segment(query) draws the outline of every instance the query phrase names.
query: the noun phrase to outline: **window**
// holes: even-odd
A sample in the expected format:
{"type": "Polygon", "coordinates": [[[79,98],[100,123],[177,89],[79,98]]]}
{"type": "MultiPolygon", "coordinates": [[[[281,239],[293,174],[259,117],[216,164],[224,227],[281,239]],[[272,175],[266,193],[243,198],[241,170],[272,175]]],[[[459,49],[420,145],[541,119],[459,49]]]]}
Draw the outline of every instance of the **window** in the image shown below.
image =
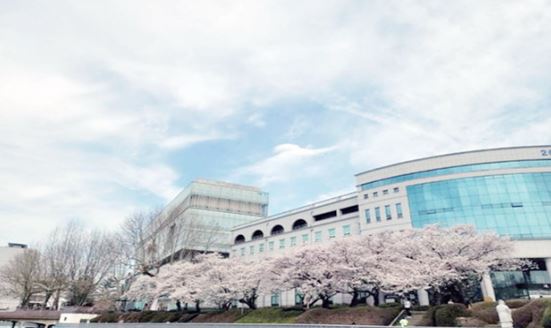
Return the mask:
{"type": "Polygon", "coordinates": [[[331,211],[329,212],[328,212],[316,215],[313,216],[315,221],[319,221],[335,217],[337,216],[337,211],[331,211]]]}
{"type": "Polygon", "coordinates": [[[242,235],[238,235],[235,239],[234,243],[237,244],[244,243],[245,241],[245,237],[242,235]]]}
{"type": "Polygon", "coordinates": [[[322,239],[322,232],[320,231],[316,231],[315,234],[315,240],[316,242],[320,242],[322,239]]]}
{"type": "Polygon", "coordinates": [[[383,195],[388,195],[388,189],[384,189],[386,190],[383,190],[383,195]]]}
{"type": "Polygon", "coordinates": [[[399,187],[394,187],[393,190],[394,193],[398,193],[399,191],[399,187]]]}
{"type": "Polygon", "coordinates": [[[273,251],[274,249],[274,241],[270,241],[269,244],[269,251],[273,251]]]}
{"type": "Polygon", "coordinates": [[[301,293],[296,289],[295,290],[295,305],[303,305],[304,299],[304,295],[301,293]]]}
{"type": "Polygon", "coordinates": [[[244,247],[240,249],[240,255],[243,256],[245,255],[245,248],[244,247]]]}
{"type": "Polygon", "coordinates": [[[385,208],[385,214],[386,220],[391,220],[392,218],[391,212],[390,205],[385,205],[384,210],[385,208]]]}
{"type": "Polygon", "coordinates": [[[307,234],[303,234],[302,236],[302,240],[303,244],[304,244],[308,243],[309,239],[309,235],[307,234]]]}
{"type": "Polygon", "coordinates": [[[396,206],[397,218],[403,218],[403,214],[402,207],[401,203],[396,203],[396,206]]]}
{"type": "Polygon", "coordinates": [[[381,216],[380,207],[376,207],[375,209],[375,213],[376,221],[379,222],[381,221],[381,216]]]}
{"type": "Polygon", "coordinates": [[[349,213],[354,213],[358,212],[358,205],[353,205],[355,206],[352,206],[340,209],[342,215],[351,214],[349,213]]]}
{"type": "Polygon", "coordinates": [[[284,249],[285,247],[285,239],[280,239],[279,242],[279,249],[284,249]]]}
{"type": "Polygon", "coordinates": [[[369,198],[368,193],[364,194],[363,197],[364,199],[368,199],[369,198]]]}
{"type": "Polygon", "coordinates": [[[262,244],[259,244],[259,253],[265,252],[264,251],[264,243],[260,243],[262,244]]]}
{"type": "Polygon", "coordinates": [[[307,227],[307,223],[306,221],[302,219],[298,219],[293,223],[292,230],[297,230],[302,229],[307,227]]]}
{"type": "Polygon", "coordinates": [[[252,256],[254,253],[254,246],[250,246],[249,252],[252,256]]]}
{"type": "Polygon", "coordinates": [[[251,239],[254,240],[262,239],[264,236],[262,231],[260,230],[256,230],[253,234],[251,239]]]}
{"type": "Polygon", "coordinates": [[[336,236],[336,230],[335,228],[331,228],[329,229],[328,230],[328,234],[330,239],[333,238],[337,237],[336,236]]]}
{"type": "Polygon", "coordinates": [[[343,225],[342,230],[343,228],[343,235],[346,236],[350,236],[351,234],[351,229],[350,225],[343,225]]]}
{"type": "Polygon", "coordinates": [[[365,213],[366,221],[367,224],[371,223],[371,220],[370,209],[365,209],[365,213]]]}
{"type": "Polygon", "coordinates": [[[378,192],[373,192],[373,197],[378,197],[378,192]]]}
{"type": "Polygon", "coordinates": [[[279,306],[279,293],[272,293],[271,298],[271,305],[272,307],[276,307],[279,306]]]}
{"type": "Polygon", "coordinates": [[[290,240],[290,246],[296,246],[296,237],[291,237],[290,240]]]}
{"type": "Polygon", "coordinates": [[[271,235],[275,235],[280,234],[284,232],[284,228],[281,225],[277,225],[273,227],[271,231],[271,235]]]}

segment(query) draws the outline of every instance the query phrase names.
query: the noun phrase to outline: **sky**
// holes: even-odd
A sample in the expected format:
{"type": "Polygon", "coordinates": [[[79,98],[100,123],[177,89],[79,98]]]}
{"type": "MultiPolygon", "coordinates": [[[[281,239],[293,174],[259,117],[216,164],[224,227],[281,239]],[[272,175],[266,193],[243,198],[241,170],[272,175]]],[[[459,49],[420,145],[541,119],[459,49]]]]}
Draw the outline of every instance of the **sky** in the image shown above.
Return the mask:
{"type": "Polygon", "coordinates": [[[114,0],[76,1],[0,1],[0,246],[8,242],[35,243],[52,229],[73,219],[104,230],[116,230],[121,221],[133,212],[164,205],[193,179],[204,178],[258,186],[270,194],[270,214],[355,190],[355,173],[400,161],[453,152],[494,147],[551,144],[551,1],[387,1],[318,0],[314,1],[208,1],[162,1],[114,0]]]}

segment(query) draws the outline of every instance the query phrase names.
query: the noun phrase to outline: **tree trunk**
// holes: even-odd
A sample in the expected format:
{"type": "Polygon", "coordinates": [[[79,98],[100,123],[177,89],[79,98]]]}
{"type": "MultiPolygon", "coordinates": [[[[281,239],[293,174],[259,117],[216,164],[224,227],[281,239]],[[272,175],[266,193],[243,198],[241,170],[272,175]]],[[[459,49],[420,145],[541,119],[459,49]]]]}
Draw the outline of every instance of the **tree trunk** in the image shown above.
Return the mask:
{"type": "Polygon", "coordinates": [[[195,304],[196,312],[200,313],[200,301],[196,301],[195,304]]]}
{"type": "Polygon", "coordinates": [[[354,290],[352,294],[352,299],[350,303],[350,306],[353,307],[357,306],[359,303],[359,292],[356,290],[354,290]]]}
{"type": "Polygon", "coordinates": [[[370,293],[370,294],[373,298],[373,305],[375,306],[379,306],[380,302],[379,299],[379,295],[380,293],[378,289],[373,289],[370,293]]]}
{"type": "Polygon", "coordinates": [[[42,309],[46,309],[47,305],[47,304],[53,293],[52,291],[49,291],[45,293],[45,298],[42,304],[42,309]]]}
{"type": "Polygon", "coordinates": [[[255,309],[257,308],[256,303],[256,298],[250,297],[252,298],[244,298],[239,300],[240,303],[245,304],[251,309],[255,309]]]}
{"type": "Polygon", "coordinates": [[[54,300],[53,309],[58,311],[59,307],[60,292],[59,288],[57,291],[56,289],[54,300]]]}
{"type": "Polygon", "coordinates": [[[322,308],[326,308],[326,309],[330,308],[331,302],[330,304],[330,299],[328,298],[322,298],[322,308]]]}

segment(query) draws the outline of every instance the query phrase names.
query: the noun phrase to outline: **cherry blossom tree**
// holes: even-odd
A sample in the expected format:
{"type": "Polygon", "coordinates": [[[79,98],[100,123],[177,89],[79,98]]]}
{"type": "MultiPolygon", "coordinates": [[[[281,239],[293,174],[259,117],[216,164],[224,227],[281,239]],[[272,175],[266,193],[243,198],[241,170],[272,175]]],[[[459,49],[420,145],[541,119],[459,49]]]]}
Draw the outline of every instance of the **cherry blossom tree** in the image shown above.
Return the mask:
{"type": "Polygon", "coordinates": [[[339,292],[340,280],[339,260],[334,252],[325,246],[311,246],[300,248],[287,256],[276,258],[272,264],[280,269],[276,282],[288,289],[296,288],[303,296],[303,300],[308,307],[312,305],[318,301],[322,301],[322,307],[327,308],[330,306],[330,299],[339,292]]]}
{"type": "Polygon", "coordinates": [[[251,309],[257,309],[256,302],[260,294],[269,290],[267,280],[266,269],[271,263],[269,259],[265,259],[253,261],[242,261],[238,259],[230,259],[228,264],[231,268],[231,284],[233,287],[237,296],[238,301],[246,305],[251,309]]]}
{"type": "Polygon", "coordinates": [[[507,259],[512,251],[513,245],[507,237],[499,236],[494,233],[478,233],[472,225],[462,225],[446,228],[431,225],[417,232],[416,243],[422,252],[419,256],[419,262],[424,258],[429,258],[433,259],[431,266],[439,269],[426,273],[430,281],[426,286],[444,300],[451,299],[457,302],[466,302],[464,287],[470,285],[469,280],[481,281],[483,276],[491,270],[505,265],[508,269],[517,269],[526,262],[519,260],[507,259]]]}
{"type": "Polygon", "coordinates": [[[225,310],[229,309],[233,301],[237,299],[238,296],[235,288],[233,284],[233,277],[235,273],[235,267],[230,265],[230,260],[224,258],[217,254],[207,254],[198,257],[198,262],[196,265],[198,269],[203,274],[198,278],[197,282],[201,287],[200,293],[207,302],[212,303],[225,310]]]}
{"type": "Polygon", "coordinates": [[[145,275],[138,277],[126,295],[130,297],[151,300],[163,296],[187,303],[194,303],[198,311],[201,303],[214,304],[223,309],[229,309],[232,303],[238,301],[254,309],[259,295],[263,293],[295,289],[303,295],[304,303],[309,306],[321,301],[323,307],[328,307],[332,297],[338,293],[348,293],[352,295],[351,306],[358,305],[360,293],[368,293],[377,305],[380,292],[403,295],[418,289],[426,289],[434,295],[437,303],[451,298],[459,303],[469,298],[468,289],[480,281],[483,275],[497,268],[517,268],[521,260],[505,260],[513,247],[509,239],[492,234],[480,233],[471,226],[458,226],[450,228],[430,226],[423,229],[411,229],[400,231],[390,231],[333,242],[329,244],[305,246],[271,259],[244,260],[239,258],[226,259],[217,254],[204,254],[191,261],[181,261],[161,267],[158,274],[154,277],[145,275]]]}
{"type": "Polygon", "coordinates": [[[158,278],[147,275],[142,275],[140,274],[135,276],[128,290],[125,294],[125,297],[129,299],[145,301],[148,306],[158,297],[158,278]]]}

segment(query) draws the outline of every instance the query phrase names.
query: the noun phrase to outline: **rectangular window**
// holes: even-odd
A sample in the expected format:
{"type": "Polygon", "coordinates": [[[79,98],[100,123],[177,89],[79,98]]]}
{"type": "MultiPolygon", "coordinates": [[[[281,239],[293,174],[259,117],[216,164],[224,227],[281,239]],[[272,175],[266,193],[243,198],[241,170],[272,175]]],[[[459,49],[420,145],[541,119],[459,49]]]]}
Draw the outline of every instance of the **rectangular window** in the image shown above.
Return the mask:
{"type": "Polygon", "coordinates": [[[355,206],[346,207],[348,208],[343,208],[340,210],[342,215],[351,214],[349,213],[354,213],[358,212],[358,205],[353,205],[355,206]]]}
{"type": "Polygon", "coordinates": [[[296,237],[291,237],[290,240],[290,246],[296,246],[296,237]]]}
{"type": "Polygon", "coordinates": [[[270,241],[269,244],[269,251],[273,251],[274,249],[274,241],[270,241]]]}
{"type": "Polygon", "coordinates": [[[320,231],[316,231],[315,234],[315,241],[317,242],[321,242],[322,238],[322,232],[320,231]]]}
{"type": "Polygon", "coordinates": [[[328,230],[328,234],[330,239],[333,238],[337,237],[336,236],[336,230],[335,228],[331,228],[329,229],[328,230]]]}
{"type": "Polygon", "coordinates": [[[371,220],[370,209],[365,209],[365,213],[366,221],[367,224],[371,223],[371,220]]]}
{"type": "Polygon", "coordinates": [[[302,236],[302,240],[303,244],[304,244],[308,243],[309,239],[309,235],[307,234],[303,234],[302,236]]]}
{"type": "Polygon", "coordinates": [[[279,249],[284,249],[285,247],[285,239],[280,239],[279,242],[279,249]]]}
{"type": "Polygon", "coordinates": [[[363,195],[364,199],[368,199],[369,198],[368,193],[367,193],[363,195]]]}
{"type": "Polygon", "coordinates": [[[343,235],[346,236],[350,236],[351,234],[351,229],[350,225],[343,225],[342,230],[343,228],[343,235]]]}
{"type": "Polygon", "coordinates": [[[392,218],[391,212],[390,205],[385,205],[385,214],[386,220],[391,220],[392,218]]]}
{"type": "Polygon", "coordinates": [[[375,213],[376,221],[379,222],[381,221],[381,214],[380,207],[376,207],[375,209],[375,213]]]}
{"type": "Polygon", "coordinates": [[[242,257],[243,256],[245,255],[245,248],[244,247],[240,249],[240,253],[242,257]]]}
{"type": "Polygon", "coordinates": [[[250,246],[250,247],[249,251],[252,256],[254,253],[254,246],[250,246]]]}
{"type": "Polygon", "coordinates": [[[303,305],[304,299],[304,295],[301,293],[296,289],[295,290],[295,305],[303,305]]]}
{"type": "Polygon", "coordinates": [[[402,207],[401,203],[396,203],[396,207],[397,217],[399,218],[403,218],[403,214],[402,207]]]}
{"type": "Polygon", "coordinates": [[[394,189],[393,187],[393,192],[396,193],[400,192],[399,191],[399,187],[395,187],[394,189]]]}
{"type": "Polygon", "coordinates": [[[316,215],[313,216],[315,221],[319,221],[335,217],[337,216],[337,211],[331,211],[329,212],[328,212],[316,215]]]}
{"type": "Polygon", "coordinates": [[[259,250],[260,254],[262,252],[264,252],[264,243],[260,243],[262,244],[259,244],[259,250]]]}
{"type": "Polygon", "coordinates": [[[384,190],[383,191],[383,195],[388,195],[388,190],[386,189],[384,190]]]}
{"type": "Polygon", "coordinates": [[[378,197],[378,192],[373,192],[373,197],[378,197]]]}
{"type": "Polygon", "coordinates": [[[271,306],[274,307],[278,307],[279,305],[279,293],[272,293],[271,298],[271,306]]]}

